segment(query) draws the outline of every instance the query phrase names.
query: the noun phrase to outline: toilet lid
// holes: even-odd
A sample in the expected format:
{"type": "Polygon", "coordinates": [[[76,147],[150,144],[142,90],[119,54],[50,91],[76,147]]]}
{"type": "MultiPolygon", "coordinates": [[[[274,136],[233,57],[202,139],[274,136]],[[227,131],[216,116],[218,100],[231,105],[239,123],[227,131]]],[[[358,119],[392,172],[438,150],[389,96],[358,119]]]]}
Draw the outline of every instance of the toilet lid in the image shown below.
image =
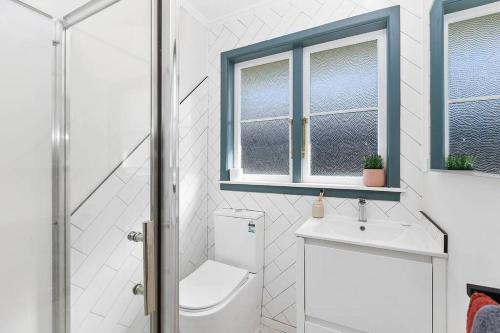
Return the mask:
{"type": "Polygon", "coordinates": [[[180,282],[179,293],[179,304],[181,308],[191,310],[199,310],[209,308],[217,305],[225,300],[239,287],[244,284],[248,277],[248,271],[244,269],[239,268],[210,260],[207,260],[204,264],[180,282]]]}

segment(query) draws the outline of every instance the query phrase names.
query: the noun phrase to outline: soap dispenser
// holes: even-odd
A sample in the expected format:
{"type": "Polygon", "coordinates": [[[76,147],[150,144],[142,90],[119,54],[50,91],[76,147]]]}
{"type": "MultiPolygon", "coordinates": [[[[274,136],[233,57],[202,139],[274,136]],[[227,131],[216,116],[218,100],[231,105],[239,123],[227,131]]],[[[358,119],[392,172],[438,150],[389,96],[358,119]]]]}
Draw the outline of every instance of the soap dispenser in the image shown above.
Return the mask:
{"type": "Polygon", "coordinates": [[[312,208],[312,216],[315,218],[323,218],[324,216],[324,212],[323,193],[323,189],[320,193],[319,198],[316,200],[314,200],[312,208]]]}

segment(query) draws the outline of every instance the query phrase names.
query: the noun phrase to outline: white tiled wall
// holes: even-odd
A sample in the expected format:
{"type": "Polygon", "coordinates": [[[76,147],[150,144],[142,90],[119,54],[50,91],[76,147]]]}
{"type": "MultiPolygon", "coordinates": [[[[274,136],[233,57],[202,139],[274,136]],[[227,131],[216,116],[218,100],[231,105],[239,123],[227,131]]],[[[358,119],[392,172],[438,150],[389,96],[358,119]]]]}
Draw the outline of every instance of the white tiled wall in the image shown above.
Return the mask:
{"type": "Polygon", "coordinates": [[[129,241],[126,237],[130,231],[141,231],[143,221],[149,220],[149,140],[145,140],[131,156],[96,191],[71,217],[71,318],[72,332],[112,332],[116,330],[133,333],[146,331],[147,319],[143,314],[143,298],[132,294],[132,287],[137,283],[142,283],[142,244],[129,241]]]}
{"type": "Polygon", "coordinates": [[[180,105],[179,114],[179,133],[180,137],[179,152],[180,161],[179,170],[179,198],[180,234],[179,263],[181,280],[198,267],[208,258],[207,233],[207,162],[208,154],[207,150],[208,138],[208,81],[206,80],[180,105]]]}
{"type": "MultiPolygon", "coordinates": [[[[266,212],[265,286],[263,292],[263,317],[286,324],[292,328],[295,324],[295,252],[293,232],[311,215],[312,197],[285,195],[220,191],[218,182],[219,176],[220,122],[220,53],[227,50],[374,10],[395,5],[401,6],[401,149],[401,185],[406,191],[401,197],[401,202],[370,201],[368,205],[368,216],[374,218],[386,218],[400,220],[418,221],[422,198],[422,163],[423,123],[422,99],[424,74],[422,62],[423,47],[423,13],[422,2],[409,0],[380,1],[360,0],[293,0],[274,2],[247,10],[209,25],[209,47],[210,109],[209,114],[208,181],[209,255],[213,255],[213,211],[218,208],[227,207],[260,210],[266,212]]],[[[348,199],[326,198],[326,214],[357,215],[357,201],[348,199]]]]}

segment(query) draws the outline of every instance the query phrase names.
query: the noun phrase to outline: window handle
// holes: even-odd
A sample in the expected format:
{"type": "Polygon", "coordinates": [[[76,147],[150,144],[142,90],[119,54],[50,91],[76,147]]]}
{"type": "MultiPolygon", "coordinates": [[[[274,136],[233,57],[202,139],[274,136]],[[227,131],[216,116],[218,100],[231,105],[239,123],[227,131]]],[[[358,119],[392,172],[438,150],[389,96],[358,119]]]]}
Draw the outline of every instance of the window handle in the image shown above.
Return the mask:
{"type": "Polygon", "coordinates": [[[291,159],[293,159],[293,119],[290,119],[290,139],[289,143],[290,145],[290,149],[291,159]]]}
{"type": "Polygon", "coordinates": [[[308,119],[305,117],[303,118],[302,119],[302,158],[305,158],[306,148],[306,131],[308,119]]]}

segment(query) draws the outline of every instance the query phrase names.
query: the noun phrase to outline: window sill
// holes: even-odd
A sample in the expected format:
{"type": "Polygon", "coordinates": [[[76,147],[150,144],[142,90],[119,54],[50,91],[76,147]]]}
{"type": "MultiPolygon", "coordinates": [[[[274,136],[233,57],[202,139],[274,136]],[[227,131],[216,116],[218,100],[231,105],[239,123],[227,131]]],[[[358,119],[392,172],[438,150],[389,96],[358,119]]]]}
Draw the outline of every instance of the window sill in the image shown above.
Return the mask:
{"type": "Polygon", "coordinates": [[[500,179],[500,174],[493,174],[477,171],[471,170],[473,171],[467,170],[457,170],[437,169],[431,169],[430,171],[432,172],[450,174],[465,176],[487,178],[500,179]]]}
{"type": "Polygon", "coordinates": [[[317,196],[321,190],[324,190],[324,195],[328,197],[355,198],[362,198],[376,200],[399,201],[401,193],[406,191],[400,188],[384,187],[368,187],[360,185],[332,184],[306,183],[291,183],[275,182],[253,181],[220,181],[220,189],[230,191],[256,192],[263,193],[274,193],[298,195],[308,195],[317,196]]]}

